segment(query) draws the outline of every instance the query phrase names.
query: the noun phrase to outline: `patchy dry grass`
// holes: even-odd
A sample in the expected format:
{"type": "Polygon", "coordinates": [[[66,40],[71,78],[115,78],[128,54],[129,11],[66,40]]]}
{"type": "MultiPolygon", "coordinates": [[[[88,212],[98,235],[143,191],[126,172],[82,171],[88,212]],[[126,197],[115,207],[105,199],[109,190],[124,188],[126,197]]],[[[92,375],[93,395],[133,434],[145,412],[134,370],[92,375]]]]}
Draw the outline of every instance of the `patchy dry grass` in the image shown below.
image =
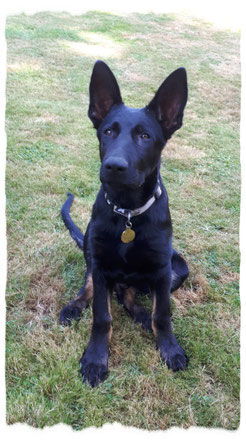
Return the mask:
{"type": "MultiPolygon", "coordinates": [[[[8,249],[6,372],[7,388],[7,423],[25,422],[34,427],[42,427],[64,422],[76,429],[117,421],[125,425],[148,429],[166,429],[172,426],[188,427],[192,425],[236,429],[239,424],[239,265],[238,234],[240,198],[239,134],[240,86],[239,34],[219,30],[192,17],[180,15],[133,14],[125,16],[97,12],[74,17],[66,13],[40,13],[32,16],[20,15],[7,19],[8,62],[6,125],[8,138],[6,178],[8,249]],[[161,171],[168,192],[174,230],[174,246],[185,256],[190,266],[190,276],[184,287],[172,294],[173,330],[190,358],[188,371],[173,374],[161,363],[152,335],[133,323],[116,300],[112,300],[113,331],[108,379],[94,390],[83,384],[78,372],[78,362],[89,338],[92,316],[91,306],[84,312],[81,321],[67,328],[58,325],[59,311],[83,286],[85,267],[83,256],[76,248],[65,229],[60,217],[60,209],[68,190],[76,195],[72,211],[75,222],[85,231],[99,184],[99,160],[96,136],[87,117],[88,85],[93,64],[98,56],[108,62],[118,78],[126,104],[139,108],[148,102],[163,79],[173,70],[180,66],[187,67],[189,84],[189,99],[182,128],[164,150],[161,171]]],[[[141,296],[141,302],[151,310],[151,301],[148,296],[141,296]]]]}
{"type": "Polygon", "coordinates": [[[206,300],[208,293],[209,284],[205,276],[201,274],[193,277],[189,287],[181,288],[174,292],[172,297],[176,305],[180,312],[180,313],[185,312],[187,308],[191,307],[192,305],[204,303],[206,300]]]}

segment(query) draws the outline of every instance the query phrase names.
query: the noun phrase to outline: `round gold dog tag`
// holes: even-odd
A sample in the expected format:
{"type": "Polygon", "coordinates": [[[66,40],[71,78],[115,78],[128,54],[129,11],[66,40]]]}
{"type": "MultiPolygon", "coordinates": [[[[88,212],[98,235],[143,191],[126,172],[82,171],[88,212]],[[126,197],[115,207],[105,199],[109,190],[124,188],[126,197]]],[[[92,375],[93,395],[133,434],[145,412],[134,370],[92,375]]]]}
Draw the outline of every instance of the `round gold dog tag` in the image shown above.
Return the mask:
{"type": "Polygon", "coordinates": [[[121,241],[124,243],[128,243],[134,240],[135,236],[135,231],[133,231],[130,227],[126,227],[126,228],[125,232],[124,230],[121,236],[121,241]]]}

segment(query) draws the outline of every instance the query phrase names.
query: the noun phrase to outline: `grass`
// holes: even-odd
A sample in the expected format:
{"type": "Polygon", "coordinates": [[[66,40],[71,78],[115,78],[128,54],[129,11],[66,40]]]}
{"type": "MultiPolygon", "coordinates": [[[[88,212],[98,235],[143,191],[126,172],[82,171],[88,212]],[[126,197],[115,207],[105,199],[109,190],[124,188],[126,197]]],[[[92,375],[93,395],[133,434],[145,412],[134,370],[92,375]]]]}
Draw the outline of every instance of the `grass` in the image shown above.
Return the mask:
{"type": "MultiPolygon", "coordinates": [[[[166,429],[172,426],[188,427],[192,425],[236,429],[239,425],[239,258],[238,235],[240,199],[239,125],[240,93],[239,34],[221,30],[209,24],[185,15],[133,14],[126,16],[91,11],[81,16],[72,16],[66,13],[39,13],[32,16],[21,15],[8,17],[6,27],[8,54],[6,125],[8,141],[6,179],[8,248],[6,371],[7,391],[7,423],[23,422],[39,428],[62,422],[70,425],[76,430],[116,421],[126,425],[146,429],[166,429]],[[162,175],[168,192],[174,230],[174,246],[186,257],[190,267],[190,277],[184,287],[172,295],[174,332],[190,358],[188,371],[172,374],[161,362],[151,335],[135,325],[113,298],[112,304],[113,330],[108,379],[94,390],[83,384],[78,372],[78,362],[88,341],[92,318],[91,306],[86,310],[81,321],[68,328],[59,326],[58,318],[61,308],[76,295],[83,284],[85,265],[83,256],[71,240],[60,218],[60,209],[68,190],[76,195],[72,211],[74,219],[84,232],[99,185],[99,160],[96,136],[87,115],[89,79],[94,61],[102,57],[117,75],[126,104],[137,107],[147,104],[164,78],[179,66],[187,67],[189,84],[189,101],[186,109],[183,128],[171,139],[163,154],[162,175]]],[[[145,296],[142,302],[151,310],[151,301],[145,296]]]]}

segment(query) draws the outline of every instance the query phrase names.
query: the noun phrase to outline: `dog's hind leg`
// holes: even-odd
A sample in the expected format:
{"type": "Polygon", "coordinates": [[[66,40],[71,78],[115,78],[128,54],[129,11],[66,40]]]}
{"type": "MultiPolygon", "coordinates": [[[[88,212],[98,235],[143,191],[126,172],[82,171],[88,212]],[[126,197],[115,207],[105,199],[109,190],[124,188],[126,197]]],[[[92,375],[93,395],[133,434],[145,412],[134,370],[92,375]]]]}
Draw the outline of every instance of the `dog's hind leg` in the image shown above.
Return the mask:
{"type": "Polygon", "coordinates": [[[131,316],[135,323],[141,323],[142,327],[148,331],[152,332],[152,322],[150,313],[148,313],[146,309],[140,305],[135,302],[136,289],[133,287],[126,287],[120,284],[115,287],[117,298],[119,303],[123,305],[125,309],[131,316]]]}
{"type": "Polygon", "coordinates": [[[179,288],[188,276],[189,275],[189,271],[188,266],[186,262],[177,251],[173,250],[173,253],[171,261],[172,269],[172,277],[171,292],[172,292],[179,288]]]}
{"type": "Polygon", "coordinates": [[[59,317],[60,324],[66,325],[70,325],[72,320],[79,320],[81,316],[82,312],[88,305],[93,296],[93,284],[92,277],[91,273],[87,273],[85,283],[83,287],[79,292],[78,296],[73,300],[68,303],[62,310],[60,314],[60,319],[59,317]]]}

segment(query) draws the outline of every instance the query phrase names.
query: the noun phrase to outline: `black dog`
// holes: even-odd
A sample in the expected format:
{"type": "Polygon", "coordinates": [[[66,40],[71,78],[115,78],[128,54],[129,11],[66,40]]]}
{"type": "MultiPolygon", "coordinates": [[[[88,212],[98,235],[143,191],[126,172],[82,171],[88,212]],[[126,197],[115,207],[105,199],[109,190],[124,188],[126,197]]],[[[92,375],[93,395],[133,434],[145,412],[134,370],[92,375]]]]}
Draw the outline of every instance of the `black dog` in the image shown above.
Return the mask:
{"type": "Polygon", "coordinates": [[[90,341],[80,361],[81,371],[84,381],[94,386],[105,379],[108,371],[109,344],[112,330],[111,323],[110,298],[114,289],[117,293],[119,299],[136,322],[140,322],[146,329],[153,330],[162,360],[173,370],[185,369],[187,365],[187,356],[175,338],[172,331],[170,315],[170,292],[178,288],[188,276],[188,267],[185,261],[172,247],[172,226],[169,210],[167,193],[161,179],[160,172],[161,151],[172,134],[181,127],[184,108],[187,100],[187,83],[186,72],[184,68],[177,69],[163,82],[149,105],[141,109],[128,108],[123,104],[118,84],[112,72],[104,62],[97,61],[93,70],[90,86],[90,104],[88,114],[96,129],[100,145],[100,155],[101,161],[100,178],[102,185],[96,199],[89,224],[84,239],[82,234],[70,218],[69,212],[74,196],[68,193],[68,198],[62,208],[62,217],[73,238],[84,251],[87,268],[85,284],[78,296],[61,311],[60,320],[61,324],[69,324],[72,319],[78,319],[93,296],[93,323],[90,341]],[[142,307],[134,302],[136,291],[142,291],[146,289],[153,295],[153,309],[152,316],[142,307]]]}

